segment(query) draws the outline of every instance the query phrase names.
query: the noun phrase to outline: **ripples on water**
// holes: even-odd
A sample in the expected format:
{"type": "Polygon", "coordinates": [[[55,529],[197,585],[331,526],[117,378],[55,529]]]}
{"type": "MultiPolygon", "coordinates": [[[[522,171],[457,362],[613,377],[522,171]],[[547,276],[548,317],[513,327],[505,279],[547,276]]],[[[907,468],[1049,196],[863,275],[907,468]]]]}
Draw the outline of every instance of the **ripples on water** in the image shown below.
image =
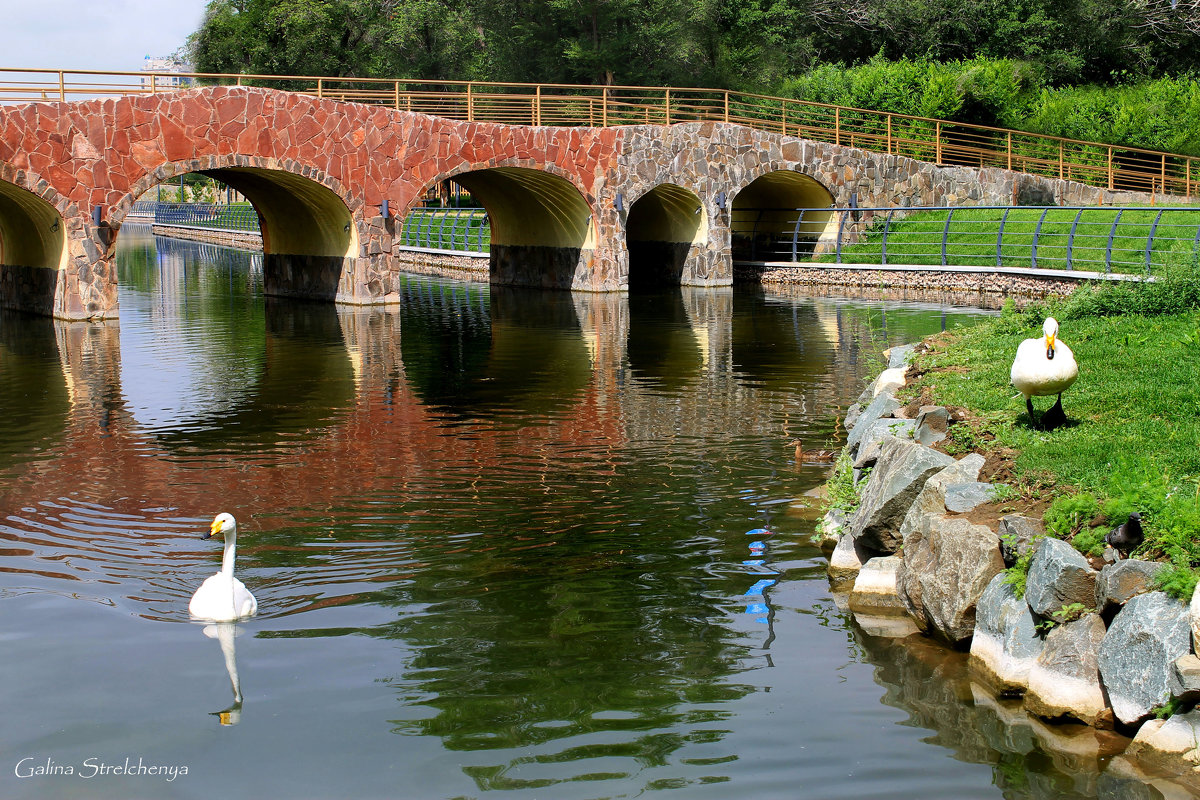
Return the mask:
{"type": "Polygon", "coordinates": [[[958,656],[908,649],[850,627],[828,593],[822,556],[805,542],[813,524],[795,499],[822,480],[826,467],[795,463],[795,442],[821,449],[880,348],[972,319],[941,308],[763,297],[750,289],[611,297],[516,291],[413,278],[400,309],[381,311],[263,300],[258,256],[140,235],[128,227],[122,236],[120,325],[66,325],[11,314],[0,320],[0,608],[9,608],[7,684],[32,687],[8,713],[21,724],[0,739],[0,752],[52,756],[61,763],[133,754],[192,765],[192,782],[0,783],[12,796],[197,796],[220,773],[231,796],[414,797],[482,796],[624,797],[650,789],[687,788],[688,796],[936,797],[1088,795],[1098,772],[1002,744],[994,709],[962,701],[969,688],[958,656]],[[220,643],[246,690],[227,737],[206,713],[228,692],[215,645],[184,623],[190,592],[220,565],[220,544],[198,538],[219,509],[240,517],[238,573],[259,599],[260,614],[220,643]],[[747,530],[772,529],[756,558],[747,530]],[[105,690],[136,674],[138,691],[105,690]]]}

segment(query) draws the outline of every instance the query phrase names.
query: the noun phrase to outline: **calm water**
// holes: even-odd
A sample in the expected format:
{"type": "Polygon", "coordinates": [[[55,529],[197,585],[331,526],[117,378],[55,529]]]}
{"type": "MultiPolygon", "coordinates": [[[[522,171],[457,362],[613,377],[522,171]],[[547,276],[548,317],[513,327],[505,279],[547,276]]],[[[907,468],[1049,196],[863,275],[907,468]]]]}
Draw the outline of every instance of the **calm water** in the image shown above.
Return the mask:
{"type": "Polygon", "coordinates": [[[812,518],[796,500],[823,480],[824,466],[796,463],[795,440],[811,450],[826,446],[879,349],[975,318],[958,309],[767,297],[747,288],[620,298],[508,290],[413,279],[400,310],[371,312],[263,299],[257,256],[152,237],[129,228],[122,232],[120,325],[71,325],[16,315],[0,316],[0,680],[6,691],[0,735],[0,797],[630,798],[668,789],[685,798],[1086,797],[1105,786],[1105,753],[1060,755],[1051,734],[972,692],[961,656],[868,635],[838,609],[824,576],[825,558],[807,542],[812,518]],[[189,595],[220,564],[220,543],[198,539],[216,511],[231,511],[240,521],[238,574],[258,597],[260,615],[233,628],[188,621],[189,595]],[[176,769],[175,776],[111,773],[127,762],[176,769]]]}

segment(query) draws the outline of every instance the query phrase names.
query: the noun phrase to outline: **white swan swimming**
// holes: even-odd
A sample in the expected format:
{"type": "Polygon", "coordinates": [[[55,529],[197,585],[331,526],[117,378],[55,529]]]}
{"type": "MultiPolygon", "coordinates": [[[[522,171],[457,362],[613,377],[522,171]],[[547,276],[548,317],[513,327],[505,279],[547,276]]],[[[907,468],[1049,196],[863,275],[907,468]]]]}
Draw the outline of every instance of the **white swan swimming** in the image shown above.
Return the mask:
{"type": "Polygon", "coordinates": [[[256,599],[233,574],[236,544],[236,522],[232,515],[222,512],[213,519],[209,532],[201,538],[206,540],[219,533],[223,535],[225,543],[221,570],[204,581],[191,598],[188,611],[193,617],[218,622],[231,621],[254,615],[258,609],[256,599]]]}
{"type": "Polygon", "coordinates": [[[1061,393],[1071,386],[1078,377],[1078,367],[1072,352],[1066,344],[1057,340],[1058,324],[1054,318],[1047,318],[1043,325],[1044,337],[1021,341],[1011,369],[1010,381],[1025,397],[1030,420],[1045,431],[1067,421],[1061,403],[1061,393]],[[1053,407],[1043,415],[1040,421],[1036,420],[1031,397],[1057,395],[1058,399],[1053,407]]]}

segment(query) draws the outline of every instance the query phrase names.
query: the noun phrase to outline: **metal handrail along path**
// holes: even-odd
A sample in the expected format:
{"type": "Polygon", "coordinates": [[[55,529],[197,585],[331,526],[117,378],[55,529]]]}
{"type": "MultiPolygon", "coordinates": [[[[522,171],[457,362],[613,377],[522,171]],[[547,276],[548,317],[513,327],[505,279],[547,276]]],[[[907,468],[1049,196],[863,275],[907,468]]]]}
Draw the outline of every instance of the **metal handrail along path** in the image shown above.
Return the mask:
{"type": "Polygon", "coordinates": [[[0,103],[79,100],[178,91],[202,85],[262,86],[351,102],[385,105],[401,110],[473,122],[587,127],[713,121],[739,124],[767,131],[943,164],[1001,168],[1079,182],[1107,189],[1172,194],[1190,199],[1200,164],[1195,157],[1126,146],[1056,137],[986,126],[854,108],[727,90],[694,88],[579,85],[203,73],[108,72],[84,70],[0,69],[0,103]]]}
{"type": "Polygon", "coordinates": [[[1163,206],[1121,207],[1021,207],[1005,206],[882,208],[739,209],[733,220],[731,235],[735,258],[756,261],[800,262],[809,260],[867,264],[944,267],[990,267],[1103,271],[1107,273],[1150,274],[1171,261],[1193,262],[1200,257],[1200,208],[1163,206]]]}

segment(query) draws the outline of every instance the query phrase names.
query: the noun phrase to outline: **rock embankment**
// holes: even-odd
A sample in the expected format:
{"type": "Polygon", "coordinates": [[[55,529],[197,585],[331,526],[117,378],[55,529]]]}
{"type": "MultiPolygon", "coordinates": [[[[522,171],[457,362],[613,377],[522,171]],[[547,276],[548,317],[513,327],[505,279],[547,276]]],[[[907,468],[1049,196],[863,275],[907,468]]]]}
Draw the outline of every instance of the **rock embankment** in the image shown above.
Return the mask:
{"type": "Polygon", "coordinates": [[[910,348],[893,348],[888,367],[846,413],[847,453],[859,501],[854,510],[829,510],[818,527],[824,543],[831,551],[829,575],[836,588],[849,588],[849,607],[863,625],[882,635],[905,636],[915,631],[969,652],[972,671],[997,696],[1022,699],[1027,713],[1050,721],[1071,720],[1136,734],[1130,753],[1180,756],[1200,765],[1200,710],[1186,711],[1200,699],[1200,589],[1189,606],[1153,589],[1153,578],[1162,565],[1128,558],[1096,569],[1068,543],[1046,535],[1039,520],[1014,513],[1001,517],[992,525],[979,522],[988,515],[970,513],[1004,495],[1004,488],[979,480],[985,457],[973,453],[957,459],[931,447],[944,439],[953,419],[944,407],[925,406],[910,420],[897,393],[903,387],[910,348]],[[1178,712],[1164,723],[1160,718],[1170,711],[1178,712]]]}

